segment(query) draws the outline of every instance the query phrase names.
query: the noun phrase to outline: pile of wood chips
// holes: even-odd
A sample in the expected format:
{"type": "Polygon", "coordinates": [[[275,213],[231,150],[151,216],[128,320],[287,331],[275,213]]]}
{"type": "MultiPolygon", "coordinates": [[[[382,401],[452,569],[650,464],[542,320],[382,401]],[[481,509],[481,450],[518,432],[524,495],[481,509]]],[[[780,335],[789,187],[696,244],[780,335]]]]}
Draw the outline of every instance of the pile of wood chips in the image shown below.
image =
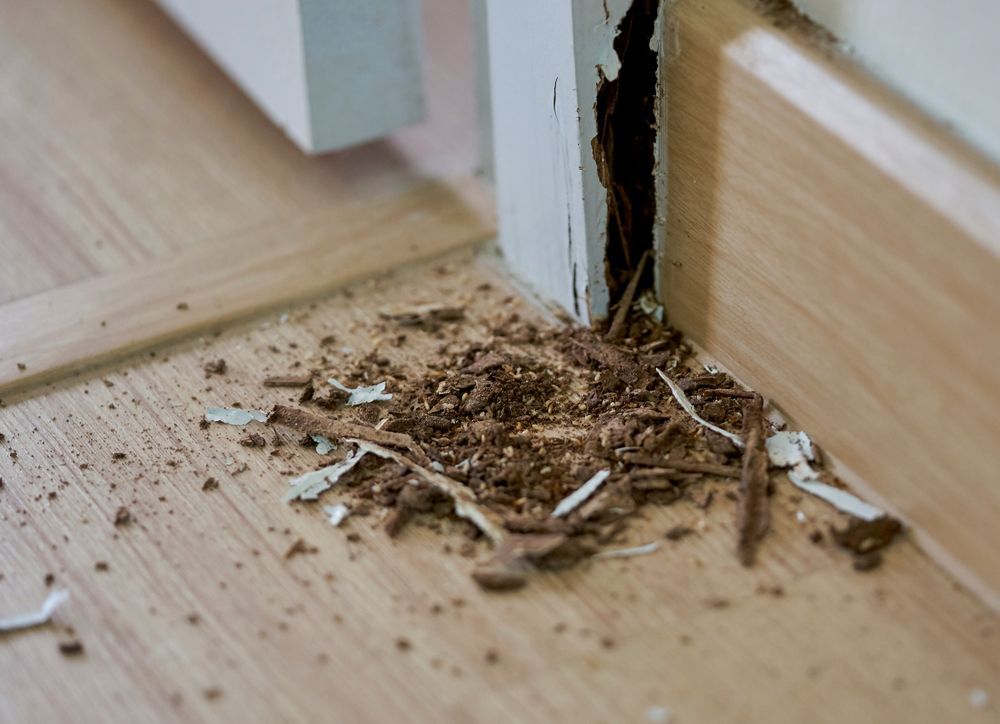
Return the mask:
{"type": "MultiPolygon", "coordinates": [[[[752,565],[756,548],[769,526],[768,497],[781,479],[770,470],[762,444],[771,430],[761,397],[737,386],[731,376],[699,367],[682,336],[637,310],[614,321],[611,334],[570,325],[543,327],[522,321],[515,313],[490,326],[485,342],[446,346],[416,374],[374,354],[357,361],[352,369],[323,369],[267,380],[266,386],[302,387],[299,407],[276,406],[267,424],[303,433],[304,445],[314,445],[313,435],[339,442],[341,458],[368,452],[327,494],[343,496],[352,516],[378,516],[390,537],[415,521],[438,528],[444,519],[458,520],[471,540],[487,537],[493,545],[493,557],[477,566],[472,575],[482,587],[494,590],[523,587],[533,570],[564,568],[596,555],[627,555],[644,551],[620,549],[621,536],[638,510],[646,505],[668,505],[686,497],[693,499],[707,480],[732,484],[726,495],[738,501],[733,548],[743,565],[752,565]],[[331,375],[350,388],[384,381],[393,399],[348,407],[348,393],[326,383],[331,375]],[[742,445],[701,425],[679,404],[656,370],[669,374],[704,419],[741,437],[742,445]],[[577,502],[564,500],[586,484],[595,491],[577,502]],[[560,502],[570,511],[553,515],[560,502]]],[[[898,522],[886,516],[873,523],[854,518],[846,529],[828,531],[833,541],[855,554],[856,569],[866,571],[880,564],[879,552],[901,530],[898,522]]],[[[425,308],[384,318],[384,323],[406,333],[435,333],[443,325],[468,324],[459,308],[425,308]]],[[[667,538],[680,537],[691,531],[672,528],[667,538]]],[[[703,494],[698,504],[712,504],[703,494]]]]}

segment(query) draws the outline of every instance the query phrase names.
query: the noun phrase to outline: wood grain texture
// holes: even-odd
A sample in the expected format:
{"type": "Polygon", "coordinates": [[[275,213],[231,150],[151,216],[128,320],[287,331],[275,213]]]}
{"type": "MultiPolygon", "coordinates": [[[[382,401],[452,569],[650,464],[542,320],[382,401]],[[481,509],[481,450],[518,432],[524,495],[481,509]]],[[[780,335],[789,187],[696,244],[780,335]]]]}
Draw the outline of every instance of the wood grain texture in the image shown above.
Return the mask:
{"type": "Polygon", "coordinates": [[[8,439],[0,448],[0,574],[0,614],[32,608],[44,597],[46,572],[73,595],[57,616],[59,626],[73,625],[86,650],[78,659],[60,656],[55,626],[0,638],[0,721],[430,721],[453,722],[648,721],[651,707],[667,707],[676,722],[996,721],[1000,659],[998,619],[905,539],[888,551],[885,566],[866,575],[853,572],[845,554],[808,542],[807,532],[832,520],[827,508],[779,483],[773,505],[773,529],[752,569],[741,568],[732,553],[734,504],[721,493],[707,513],[686,502],[647,510],[626,543],[646,543],[677,523],[695,527],[699,532],[640,559],[599,562],[534,578],[528,588],[511,595],[484,595],[468,577],[475,562],[454,552],[465,539],[458,531],[439,533],[412,524],[394,541],[386,536],[377,517],[349,519],[340,530],[331,527],[319,507],[280,503],[290,477],[321,462],[315,452],[289,441],[277,456],[237,444],[244,431],[224,426],[198,429],[205,406],[223,402],[265,408],[295,393],[262,386],[265,378],[320,356],[354,361],[377,349],[396,363],[417,364],[439,345],[485,339],[484,322],[500,311],[534,315],[498,277],[462,256],[441,265],[404,272],[290,311],[285,324],[275,314],[207,340],[194,340],[47,387],[44,394],[5,396],[0,425],[8,439]],[[402,348],[389,344],[398,331],[377,318],[380,309],[431,302],[466,306],[468,322],[438,336],[410,329],[402,348]],[[202,363],[225,357],[229,372],[205,380],[202,363]],[[285,551],[300,537],[319,551],[285,560],[285,551]],[[980,686],[993,698],[983,711],[970,706],[968,693],[980,686]],[[128,527],[113,527],[119,505],[128,505],[135,521],[128,527]],[[201,491],[208,475],[220,481],[216,491],[201,491]],[[338,340],[332,348],[317,341],[330,333],[338,340]]]}
{"type": "Polygon", "coordinates": [[[306,215],[328,213],[335,205],[411,187],[432,177],[472,175],[477,165],[475,98],[467,0],[439,0],[429,10],[425,29],[429,120],[388,139],[324,157],[305,157],[154,3],[123,3],[112,0],[49,3],[37,7],[13,0],[0,0],[0,187],[0,303],[150,261],[268,224],[297,223],[306,215]]]}
{"type": "Polygon", "coordinates": [[[668,78],[669,210],[662,288],[671,320],[739,376],[780,405],[863,481],[869,493],[898,512],[917,530],[928,549],[995,606],[1000,605],[1000,570],[993,555],[1000,543],[996,445],[1000,429],[1000,174],[830,52],[815,49],[790,30],[779,30],[738,1],[703,3],[681,1],[674,5],[668,78]]]}
{"type": "Polygon", "coordinates": [[[144,347],[273,306],[307,298],[356,280],[488,238],[494,227],[472,205],[466,205],[458,194],[443,184],[430,184],[416,190],[337,206],[329,212],[309,215],[299,222],[265,225],[157,260],[0,305],[0,393],[144,347]]]}
{"type": "Polygon", "coordinates": [[[436,3],[427,21],[430,120],[396,137],[323,158],[307,158],[291,145],[176,27],[151,4],[124,4],[107,1],[34,8],[0,0],[0,131],[6,140],[0,153],[0,391],[117,353],[317,291],[488,236],[493,228],[491,203],[471,176],[477,164],[472,55],[466,0],[436,3]],[[191,307],[185,314],[175,308],[182,300],[191,307]]]}

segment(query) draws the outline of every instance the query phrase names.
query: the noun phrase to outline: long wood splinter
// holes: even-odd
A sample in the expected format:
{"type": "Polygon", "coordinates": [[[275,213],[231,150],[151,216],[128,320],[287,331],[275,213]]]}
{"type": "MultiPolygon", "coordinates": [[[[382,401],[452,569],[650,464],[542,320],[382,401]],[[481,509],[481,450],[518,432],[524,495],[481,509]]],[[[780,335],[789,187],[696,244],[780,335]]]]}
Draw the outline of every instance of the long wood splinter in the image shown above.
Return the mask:
{"type": "Polygon", "coordinates": [[[737,552],[740,562],[745,566],[750,566],[753,562],[758,544],[769,528],[769,511],[767,495],[768,479],[768,460],[765,445],[765,435],[763,412],[763,398],[756,394],[744,408],[743,427],[743,438],[745,445],[742,463],[742,473],[739,486],[739,497],[737,515],[738,543],[737,552]]]}

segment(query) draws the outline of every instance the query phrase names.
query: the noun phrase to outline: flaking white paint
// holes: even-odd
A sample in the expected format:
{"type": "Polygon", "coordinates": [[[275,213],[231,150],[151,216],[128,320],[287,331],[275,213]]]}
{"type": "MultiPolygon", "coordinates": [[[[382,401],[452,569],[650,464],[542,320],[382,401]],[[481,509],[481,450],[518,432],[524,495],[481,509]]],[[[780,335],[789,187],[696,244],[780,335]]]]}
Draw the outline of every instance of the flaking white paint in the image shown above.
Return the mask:
{"type": "Polygon", "coordinates": [[[621,65],[612,43],[632,0],[492,0],[487,2],[494,143],[501,244],[513,268],[534,287],[586,322],[608,315],[608,293],[605,270],[607,212],[606,189],[601,184],[591,146],[597,131],[595,109],[600,78],[616,79],[621,65]]]}

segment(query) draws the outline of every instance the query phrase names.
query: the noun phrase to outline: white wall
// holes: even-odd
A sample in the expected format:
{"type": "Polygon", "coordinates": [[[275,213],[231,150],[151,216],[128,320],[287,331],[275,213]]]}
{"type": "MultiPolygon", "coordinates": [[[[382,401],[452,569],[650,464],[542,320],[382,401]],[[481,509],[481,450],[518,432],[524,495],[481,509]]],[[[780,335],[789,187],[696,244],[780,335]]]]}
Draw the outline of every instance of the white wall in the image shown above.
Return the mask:
{"type": "Polygon", "coordinates": [[[947,124],[957,133],[1000,163],[1000,0],[794,0],[801,10],[843,40],[869,69],[927,112],[947,124]]]}

